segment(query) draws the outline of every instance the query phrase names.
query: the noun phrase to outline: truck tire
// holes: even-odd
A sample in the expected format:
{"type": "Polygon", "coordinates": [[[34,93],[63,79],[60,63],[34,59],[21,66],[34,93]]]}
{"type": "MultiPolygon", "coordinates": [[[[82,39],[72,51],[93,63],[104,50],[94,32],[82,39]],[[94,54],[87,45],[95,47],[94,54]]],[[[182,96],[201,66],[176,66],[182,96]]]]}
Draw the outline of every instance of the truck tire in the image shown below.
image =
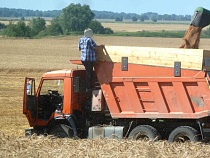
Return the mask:
{"type": "Polygon", "coordinates": [[[154,140],[158,138],[158,134],[157,130],[153,127],[148,125],[140,125],[136,127],[130,132],[132,133],[130,133],[128,138],[134,140],[154,140]]]}
{"type": "Polygon", "coordinates": [[[168,140],[168,142],[183,142],[188,141],[195,142],[199,141],[198,132],[197,130],[189,126],[182,126],[175,128],[170,134],[168,140]]]}
{"type": "Polygon", "coordinates": [[[73,130],[71,129],[72,128],[64,124],[60,124],[55,126],[51,129],[51,130],[49,134],[59,138],[68,138],[66,137],[70,138],[73,137],[73,130]]]}

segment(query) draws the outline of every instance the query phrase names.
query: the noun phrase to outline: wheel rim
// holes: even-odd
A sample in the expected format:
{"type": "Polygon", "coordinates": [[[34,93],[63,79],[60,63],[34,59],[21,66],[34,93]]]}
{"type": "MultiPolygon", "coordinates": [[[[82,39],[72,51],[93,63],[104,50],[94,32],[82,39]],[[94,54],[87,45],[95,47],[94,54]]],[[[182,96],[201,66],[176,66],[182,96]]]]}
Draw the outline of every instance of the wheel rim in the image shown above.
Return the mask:
{"type": "Polygon", "coordinates": [[[141,132],[137,133],[134,137],[135,140],[140,140],[149,141],[150,139],[147,135],[142,133],[143,132],[141,132]]]}
{"type": "Polygon", "coordinates": [[[187,136],[185,135],[187,134],[181,133],[177,135],[174,139],[175,142],[182,142],[182,143],[187,141],[191,141],[189,137],[187,136]]]}

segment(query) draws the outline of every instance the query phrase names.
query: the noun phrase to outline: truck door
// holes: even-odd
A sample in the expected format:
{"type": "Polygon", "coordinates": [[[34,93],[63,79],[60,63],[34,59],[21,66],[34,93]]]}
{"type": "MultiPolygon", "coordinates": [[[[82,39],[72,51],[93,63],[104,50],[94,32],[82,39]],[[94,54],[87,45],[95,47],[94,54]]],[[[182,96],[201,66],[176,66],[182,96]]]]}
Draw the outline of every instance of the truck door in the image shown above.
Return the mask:
{"type": "Polygon", "coordinates": [[[30,125],[32,125],[35,120],[36,116],[36,101],[35,84],[35,79],[33,78],[27,78],[26,76],[25,81],[24,88],[23,105],[23,114],[25,114],[28,120],[30,125]]]}

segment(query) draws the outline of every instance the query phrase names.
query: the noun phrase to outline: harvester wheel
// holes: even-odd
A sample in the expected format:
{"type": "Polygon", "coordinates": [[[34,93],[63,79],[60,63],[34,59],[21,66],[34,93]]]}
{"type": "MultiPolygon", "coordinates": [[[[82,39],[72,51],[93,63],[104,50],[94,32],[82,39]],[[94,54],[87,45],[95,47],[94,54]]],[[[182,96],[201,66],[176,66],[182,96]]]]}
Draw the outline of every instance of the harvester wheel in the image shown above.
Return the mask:
{"type": "Polygon", "coordinates": [[[170,136],[169,134],[168,142],[184,142],[188,141],[195,142],[199,141],[198,132],[197,130],[189,126],[181,126],[176,128],[171,132],[170,136]]]}
{"type": "Polygon", "coordinates": [[[132,133],[130,133],[128,138],[130,139],[137,140],[156,140],[158,138],[158,134],[157,130],[153,127],[148,125],[140,125],[136,127],[130,132],[132,133]]]}
{"type": "Polygon", "coordinates": [[[56,126],[52,128],[49,134],[51,135],[55,135],[53,136],[60,138],[73,137],[73,130],[71,129],[72,128],[64,124],[59,124],[61,125],[56,125],[56,126]]]}

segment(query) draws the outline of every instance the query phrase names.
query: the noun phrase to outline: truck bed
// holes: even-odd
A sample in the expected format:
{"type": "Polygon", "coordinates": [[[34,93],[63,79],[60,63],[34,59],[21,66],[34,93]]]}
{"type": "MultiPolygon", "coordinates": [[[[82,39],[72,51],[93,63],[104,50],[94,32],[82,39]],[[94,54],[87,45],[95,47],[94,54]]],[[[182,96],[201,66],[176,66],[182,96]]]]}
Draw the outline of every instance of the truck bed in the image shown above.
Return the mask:
{"type": "MultiPolygon", "coordinates": [[[[130,48],[123,49],[123,47],[117,47],[118,49],[110,47],[107,49],[102,51],[98,51],[99,60],[95,66],[95,70],[103,92],[106,101],[111,114],[113,118],[179,118],[194,119],[206,117],[210,115],[210,97],[208,73],[203,70],[204,66],[204,57],[209,57],[209,51],[200,50],[192,52],[197,55],[197,59],[190,57],[189,50],[175,49],[171,49],[174,55],[175,59],[171,58],[167,60],[168,65],[156,64],[161,61],[151,62],[150,63],[147,55],[147,63],[141,59],[146,53],[149,54],[149,52],[145,51],[143,56],[139,51],[139,57],[137,51],[141,49],[134,48],[130,48]],[[174,76],[174,63],[178,59],[181,64],[179,76],[174,76]],[[122,57],[126,57],[128,60],[127,65],[127,69],[123,70],[122,57]],[[197,61],[197,64],[194,64],[193,61],[197,61]]],[[[156,60],[162,60],[165,56],[169,57],[170,49],[166,49],[166,52],[162,52],[162,56],[159,48],[153,48],[154,55],[159,56],[156,60]]]]}

